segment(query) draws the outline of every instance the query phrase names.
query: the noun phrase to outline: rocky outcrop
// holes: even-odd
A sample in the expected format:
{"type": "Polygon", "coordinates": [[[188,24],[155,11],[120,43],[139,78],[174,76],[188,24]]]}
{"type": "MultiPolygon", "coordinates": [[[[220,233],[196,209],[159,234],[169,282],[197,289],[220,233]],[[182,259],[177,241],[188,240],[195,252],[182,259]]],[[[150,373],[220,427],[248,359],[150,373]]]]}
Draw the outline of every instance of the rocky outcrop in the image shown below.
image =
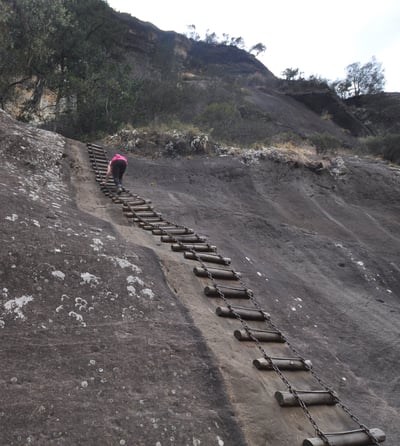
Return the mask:
{"type": "MultiPolygon", "coordinates": [[[[255,56],[235,46],[207,43],[190,39],[181,34],[169,31],[162,31],[150,23],[144,22],[127,14],[119,14],[120,20],[126,25],[128,30],[124,42],[129,56],[142,66],[134,68],[141,70],[145,67],[154,69],[162,79],[172,75],[179,77],[186,71],[196,74],[221,77],[222,78],[240,78],[258,73],[264,82],[274,82],[276,78],[255,56]]],[[[150,69],[146,74],[152,76],[150,69]]]]}

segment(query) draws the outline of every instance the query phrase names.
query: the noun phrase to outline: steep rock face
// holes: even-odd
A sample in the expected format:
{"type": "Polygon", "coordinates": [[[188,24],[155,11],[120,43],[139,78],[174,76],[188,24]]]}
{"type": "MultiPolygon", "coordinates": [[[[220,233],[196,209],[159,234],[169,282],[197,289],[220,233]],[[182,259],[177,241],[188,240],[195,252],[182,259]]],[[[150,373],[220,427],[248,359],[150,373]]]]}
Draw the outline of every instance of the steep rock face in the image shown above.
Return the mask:
{"type": "MultiPolygon", "coordinates": [[[[192,71],[196,74],[212,76],[218,76],[223,78],[242,77],[257,73],[262,76],[264,81],[272,81],[276,80],[275,76],[260,62],[252,55],[234,46],[220,45],[212,45],[199,41],[195,41],[175,32],[168,32],[160,30],[150,23],[144,22],[127,14],[119,14],[119,19],[128,27],[125,42],[126,48],[130,56],[143,67],[153,68],[163,78],[174,75],[180,77],[181,72],[192,71]]],[[[146,73],[151,76],[152,72],[146,73]]]]}
{"type": "Polygon", "coordinates": [[[145,77],[159,79],[172,78],[176,77],[181,68],[182,61],[187,57],[188,43],[187,39],[179,38],[178,34],[174,32],[165,32],[157,28],[150,23],[141,21],[127,14],[117,14],[118,19],[121,20],[125,34],[123,42],[127,57],[131,62],[133,73],[137,75],[141,75],[145,77]]]}
{"type": "Polygon", "coordinates": [[[189,54],[189,67],[204,73],[216,75],[228,78],[240,78],[257,74],[262,78],[263,82],[273,84],[276,78],[267,68],[252,55],[234,46],[218,45],[210,45],[203,42],[192,42],[189,54]]]}

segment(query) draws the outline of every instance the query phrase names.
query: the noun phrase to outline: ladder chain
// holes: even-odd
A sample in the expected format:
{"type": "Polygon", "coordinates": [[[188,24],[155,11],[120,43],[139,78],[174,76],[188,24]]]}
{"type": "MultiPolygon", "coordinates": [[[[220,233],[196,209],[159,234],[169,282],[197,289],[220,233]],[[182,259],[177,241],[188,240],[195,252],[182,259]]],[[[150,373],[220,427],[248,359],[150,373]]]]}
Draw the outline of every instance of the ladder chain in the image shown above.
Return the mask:
{"type": "MultiPolygon", "coordinates": [[[[335,393],[333,389],[324,382],[313,369],[314,368],[308,366],[304,358],[297,350],[281,332],[276,325],[272,322],[271,318],[268,318],[268,322],[274,330],[279,332],[285,341],[287,345],[292,351],[303,363],[305,367],[309,370],[312,375],[325,390],[332,396],[339,407],[357,424],[364,432],[369,437],[373,444],[379,446],[379,443],[375,436],[371,433],[367,426],[364,425],[357,416],[352,413],[350,409],[341,401],[335,393]]],[[[258,302],[251,293],[249,298],[255,306],[260,312],[263,312],[258,302]]],[[[290,391],[296,398],[301,406],[303,407],[304,403],[301,399],[296,396],[294,392],[290,391]]],[[[236,276],[242,286],[246,289],[246,286],[241,279],[240,275],[236,275],[236,276]]],[[[324,434],[322,438],[326,443],[326,441],[323,437],[327,438],[324,434]]],[[[231,269],[231,270],[235,275],[235,271],[231,269]]],[[[329,445],[329,441],[327,444],[329,445]]]]}
{"type": "MultiPolygon", "coordinates": [[[[245,320],[234,309],[216,283],[210,271],[194,250],[191,251],[207,273],[208,277],[214,286],[218,294],[235,317],[239,320],[249,337],[253,340],[263,356],[287,387],[291,394],[293,394],[313,427],[317,435],[329,446],[331,444],[325,434],[321,430],[312,416],[304,402],[299,395],[290,382],[267,353],[258,339],[253,335],[249,326],[245,320]]],[[[267,317],[265,313],[260,308],[256,308],[266,317],[267,317]]],[[[231,270],[239,280],[241,279],[239,277],[234,270],[231,270]]]]}
{"type": "MultiPolygon", "coordinates": [[[[316,380],[334,399],[338,406],[342,408],[349,416],[368,436],[372,440],[374,445],[379,445],[379,443],[375,437],[375,436],[371,434],[369,429],[364,425],[338,397],[335,393],[333,389],[321,379],[317,373],[310,367],[308,367],[309,371],[316,380]]],[[[293,353],[299,357],[305,365],[307,367],[305,360],[298,351],[289,341],[286,336],[282,335],[286,343],[293,353]]],[[[270,318],[268,321],[273,329],[277,331],[281,332],[273,322],[270,318]]],[[[251,295],[250,299],[257,305],[259,305],[251,295]]]]}
{"type": "MultiPolygon", "coordinates": [[[[209,279],[216,289],[218,294],[228,308],[240,322],[248,335],[253,340],[263,356],[285,384],[290,392],[294,395],[314,429],[317,435],[323,440],[326,445],[330,446],[329,439],[321,430],[313,418],[306,405],[292,385],[286,377],[266,352],[259,340],[253,335],[249,326],[245,320],[236,312],[224,294],[217,285],[210,271],[194,249],[189,250],[204,269],[209,279]]],[[[185,245],[180,241],[175,236],[164,229],[160,228],[162,233],[165,235],[169,235],[175,242],[181,246],[185,245]]],[[[235,271],[231,269],[231,271],[241,282],[243,284],[240,278],[235,271]]],[[[265,312],[258,308],[261,313],[266,317],[265,312]]],[[[181,228],[185,228],[184,226],[180,226],[181,228]]]]}
{"type": "MultiPolygon", "coordinates": [[[[328,436],[319,427],[298,392],[266,352],[261,343],[253,334],[248,324],[235,310],[219,287],[208,268],[193,248],[189,250],[204,269],[209,279],[214,286],[219,296],[234,316],[239,320],[247,334],[255,343],[260,352],[287,387],[290,392],[296,399],[316,433],[327,446],[331,445],[328,436]]],[[[263,311],[258,302],[250,292],[248,297],[257,310],[264,315],[264,319],[275,331],[279,332],[287,345],[303,364],[306,368],[324,389],[331,394],[335,401],[342,409],[368,436],[374,445],[379,446],[379,442],[366,426],[359,420],[343,402],[341,402],[335,393],[317,374],[312,368],[308,366],[305,359],[298,353],[297,349],[293,346],[272,321],[270,317],[263,311]]],[[[170,236],[175,243],[181,246],[185,245],[173,235],[161,227],[159,228],[164,235],[170,236]]],[[[231,268],[229,269],[245,290],[247,288],[240,276],[231,268]]],[[[165,220],[164,221],[178,228],[187,229],[185,226],[176,224],[165,220]]],[[[92,163],[93,169],[100,173],[95,159],[92,163]]],[[[125,203],[134,214],[135,212],[129,203],[125,203]]],[[[142,222],[147,222],[142,217],[136,216],[142,222]]],[[[103,148],[103,155],[106,160],[106,153],[103,148]]],[[[93,151],[91,155],[95,156],[93,151]]]]}

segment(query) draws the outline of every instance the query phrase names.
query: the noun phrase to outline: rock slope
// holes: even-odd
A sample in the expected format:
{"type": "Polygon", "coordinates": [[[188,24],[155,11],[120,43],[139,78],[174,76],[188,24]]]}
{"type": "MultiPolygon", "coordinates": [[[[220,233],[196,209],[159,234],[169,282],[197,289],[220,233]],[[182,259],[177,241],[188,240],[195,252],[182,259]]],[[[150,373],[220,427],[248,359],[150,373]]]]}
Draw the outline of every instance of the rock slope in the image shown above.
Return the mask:
{"type": "MultiPolygon", "coordinates": [[[[232,335],[238,321],[222,320],[215,315],[215,300],[203,297],[203,281],[192,275],[193,263],[174,253],[156,237],[128,223],[119,206],[102,195],[94,179],[84,145],[19,123],[0,113],[1,193],[1,271],[0,329],[2,336],[0,385],[2,397],[0,443],[6,445],[207,445],[300,445],[303,439],[316,434],[301,409],[280,408],[273,397],[275,390],[284,390],[282,383],[273,373],[256,371],[251,360],[258,356],[254,346],[238,342],[232,335]]],[[[261,304],[300,353],[312,361],[317,374],[338,392],[339,397],[369,427],[379,427],[387,433],[386,445],[395,445],[400,438],[398,384],[399,351],[400,241],[400,171],[386,163],[346,156],[332,168],[317,171],[279,159],[229,156],[150,160],[130,154],[125,187],[147,199],[169,220],[194,228],[228,257],[261,304]]],[[[312,412],[323,429],[331,431],[338,427],[355,427],[341,413],[321,408],[312,412]]]]}
{"type": "MultiPolygon", "coordinates": [[[[109,221],[116,209],[100,195],[88,166],[84,145],[77,145],[54,134],[18,124],[1,112],[0,118],[1,186],[1,209],[0,328],[2,341],[0,355],[1,418],[0,445],[86,445],[245,444],[214,359],[187,311],[169,289],[154,253],[120,235],[109,221]],[[75,205],[81,194],[91,203],[90,212],[104,214],[101,219],[80,209],[75,205]]],[[[117,219],[116,224],[126,229],[127,221],[117,219]]]]}

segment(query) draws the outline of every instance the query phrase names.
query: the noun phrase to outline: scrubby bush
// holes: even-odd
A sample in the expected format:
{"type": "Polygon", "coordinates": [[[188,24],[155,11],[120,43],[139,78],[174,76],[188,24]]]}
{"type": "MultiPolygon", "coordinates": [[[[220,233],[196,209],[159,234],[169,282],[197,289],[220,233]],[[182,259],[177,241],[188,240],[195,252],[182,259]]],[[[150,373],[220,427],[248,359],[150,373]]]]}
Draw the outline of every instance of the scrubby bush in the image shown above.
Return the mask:
{"type": "Polygon", "coordinates": [[[208,131],[213,138],[228,144],[233,144],[250,145],[257,142],[261,144],[268,142],[273,132],[273,120],[268,112],[263,112],[247,103],[239,106],[235,103],[222,101],[223,102],[213,102],[206,106],[201,113],[196,119],[197,124],[208,131]]]}
{"type": "Polygon", "coordinates": [[[337,138],[327,133],[317,133],[309,137],[311,144],[315,147],[317,154],[325,154],[331,152],[335,152],[342,146],[342,142],[337,138]]]}
{"type": "Polygon", "coordinates": [[[400,134],[387,134],[389,135],[369,137],[362,141],[364,146],[368,152],[374,155],[381,156],[385,159],[391,162],[395,163],[400,164],[400,134]]]}
{"type": "Polygon", "coordinates": [[[223,139],[229,136],[232,129],[235,128],[240,120],[240,114],[233,103],[223,102],[214,102],[205,107],[205,108],[201,114],[196,119],[196,123],[203,128],[211,129],[211,132],[216,139],[223,139]]]}

